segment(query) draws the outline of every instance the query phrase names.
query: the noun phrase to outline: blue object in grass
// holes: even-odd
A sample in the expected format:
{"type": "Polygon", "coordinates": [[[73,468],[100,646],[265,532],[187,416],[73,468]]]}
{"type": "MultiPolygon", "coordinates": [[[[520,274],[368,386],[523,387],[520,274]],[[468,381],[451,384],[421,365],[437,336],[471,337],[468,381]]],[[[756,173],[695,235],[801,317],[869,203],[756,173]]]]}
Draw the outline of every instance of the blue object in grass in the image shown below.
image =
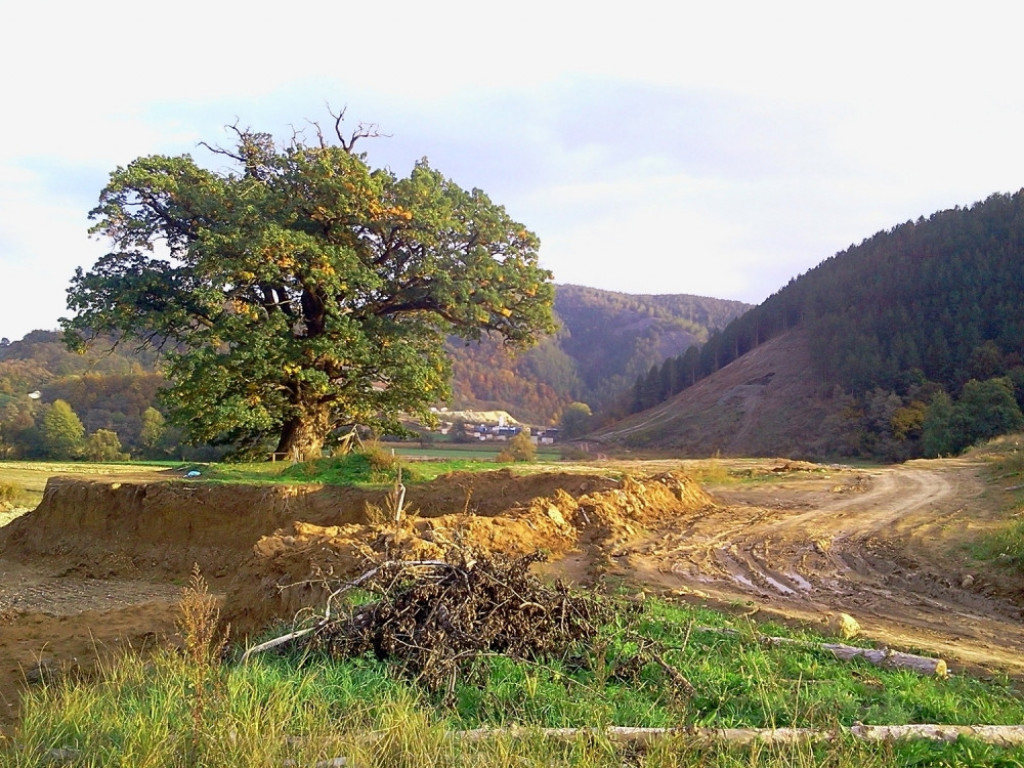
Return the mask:
{"type": "Polygon", "coordinates": [[[201,474],[201,472],[197,470],[192,470],[186,473],[185,477],[190,478],[199,477],[201,474]]]}

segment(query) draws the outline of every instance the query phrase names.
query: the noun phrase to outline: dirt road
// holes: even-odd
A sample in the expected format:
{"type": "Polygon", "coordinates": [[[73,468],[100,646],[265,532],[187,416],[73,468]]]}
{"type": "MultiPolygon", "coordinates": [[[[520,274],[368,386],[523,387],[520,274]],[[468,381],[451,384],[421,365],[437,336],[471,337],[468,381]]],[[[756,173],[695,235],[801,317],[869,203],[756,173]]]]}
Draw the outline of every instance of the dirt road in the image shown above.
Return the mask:
{"type": "Polygon", "coordinates": [[[858,620],[866,637],[902,648],[920,649],[964,664],[1024,673],[1024,594],[1019,574],[971,570],[969,556],[962,543],[993,518],[978,465],[962,461],[920,462],[865,472],[846,470],[774,484],[716,489],[720,509],[667,526],[615,553],[620,573],[644,582],[784,617],[823,623],[840,611],[858,620]]]}

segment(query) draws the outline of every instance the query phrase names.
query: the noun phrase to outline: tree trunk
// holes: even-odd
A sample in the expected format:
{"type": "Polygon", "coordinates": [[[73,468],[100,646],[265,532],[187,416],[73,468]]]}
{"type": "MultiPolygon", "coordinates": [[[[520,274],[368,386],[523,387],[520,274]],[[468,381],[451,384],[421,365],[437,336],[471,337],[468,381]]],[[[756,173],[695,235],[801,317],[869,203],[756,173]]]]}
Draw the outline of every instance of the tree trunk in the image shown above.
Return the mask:
{"type": "Polygon", "coordinates": [[[296,461],[309,461],[322,457],[322,450],[331,428],[331,410],[328,403],[314,403],[301,408],[297,414],[283,424],[279,441],[275,453],[284,454],[296,461]]]}

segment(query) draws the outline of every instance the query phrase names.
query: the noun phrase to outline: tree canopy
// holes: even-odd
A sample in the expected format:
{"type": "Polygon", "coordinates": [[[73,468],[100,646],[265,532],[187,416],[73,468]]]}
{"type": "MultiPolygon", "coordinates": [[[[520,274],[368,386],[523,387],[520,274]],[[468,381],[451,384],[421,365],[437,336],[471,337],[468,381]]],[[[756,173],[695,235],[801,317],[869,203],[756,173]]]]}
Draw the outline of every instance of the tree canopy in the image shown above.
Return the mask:
{"type": "Polygon", "coordinates": [[[77,415],[66,401],[58,399],[48,409],[43,419],[42,426],[42,438],[45,449],[52,458],[59,459],[68,459],[76,457],[82,452],[85,442],[85,429],[77,415]]]}
{"type": "Polygon", "coordinates": [[[110,237],[114,248],[87,272],[78,269],[68,291],[68,308],[77,314],[62,321],[68,339],[77,346],[108,333],[166,349],[171,386],[162,394],[170,418],[185,427],[191,439],[258,449],[274,437],[278,450],[304,458],[317,455],[336,427],[358,423],[386,430],[396,428],[400,411],[429,418],[429,407],[448,395],[450,365],[443,348],[448,334],[472,340],[494,331],[510,346],[526,346],[553,329],[551,274],[537,265],[538,238],[477,189],[466,191],[421,160],[406,178],[371,166],[354,144],[373,133],[361,128],[346,138],[337,115],[332,138],[313,124],[313,142],[298,134],[280,145],[268,134],[235,127],[236,149],[206,148],[230,168],[218,172],[202,167],[189,156],[145,156],[115,170],[90,216],[96,223],[90,232],[110,237]]]}

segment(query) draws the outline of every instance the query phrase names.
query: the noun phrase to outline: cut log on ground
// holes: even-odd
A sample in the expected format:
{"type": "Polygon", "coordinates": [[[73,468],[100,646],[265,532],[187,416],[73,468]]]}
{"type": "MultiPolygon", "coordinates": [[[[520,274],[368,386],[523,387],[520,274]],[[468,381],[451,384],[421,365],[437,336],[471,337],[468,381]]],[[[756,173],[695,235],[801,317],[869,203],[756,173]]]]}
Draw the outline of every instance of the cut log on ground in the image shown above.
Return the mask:
{"type": "MultiPolygon", "coordinates": [[[[812,642],[778,637],[755,635],[756,639],[760,642],[773,645],[795,645],[801,647],[829,651],[835,658],[845,661],[862,659],[877,666],[910,670],[925,675],[944,677],[948,676],[948,666],[944,659],[923,656],[894,650],[887,648],[876,649],[853,646],[839,643],[812,642]]],[[[697,627],[698,631],[736,636],[740,635],[739,631],[727,628],[697,627]]]]}
{"type": "Polygon", "coordinates": [[[631,727],[534,729],[517,727],[480,729],[450,732],[449,737],[457,740],[475,742],[498,738],[518,738],[538,735],[547,739],[568,741],[584,736],[603,738],[617,745],[643,747],[668,739],[740,745],[761,744],[784,745],[828,741],[849,737],[855,740],[875,743],[909,740],[923,740],[948,743],[964,737],[996,746],[1011,747],[1024,745],[1024,725],[960,725],[908,724],[904,725],[858,725],[833,729],[797,728],[641,728],[631,727]]]}

